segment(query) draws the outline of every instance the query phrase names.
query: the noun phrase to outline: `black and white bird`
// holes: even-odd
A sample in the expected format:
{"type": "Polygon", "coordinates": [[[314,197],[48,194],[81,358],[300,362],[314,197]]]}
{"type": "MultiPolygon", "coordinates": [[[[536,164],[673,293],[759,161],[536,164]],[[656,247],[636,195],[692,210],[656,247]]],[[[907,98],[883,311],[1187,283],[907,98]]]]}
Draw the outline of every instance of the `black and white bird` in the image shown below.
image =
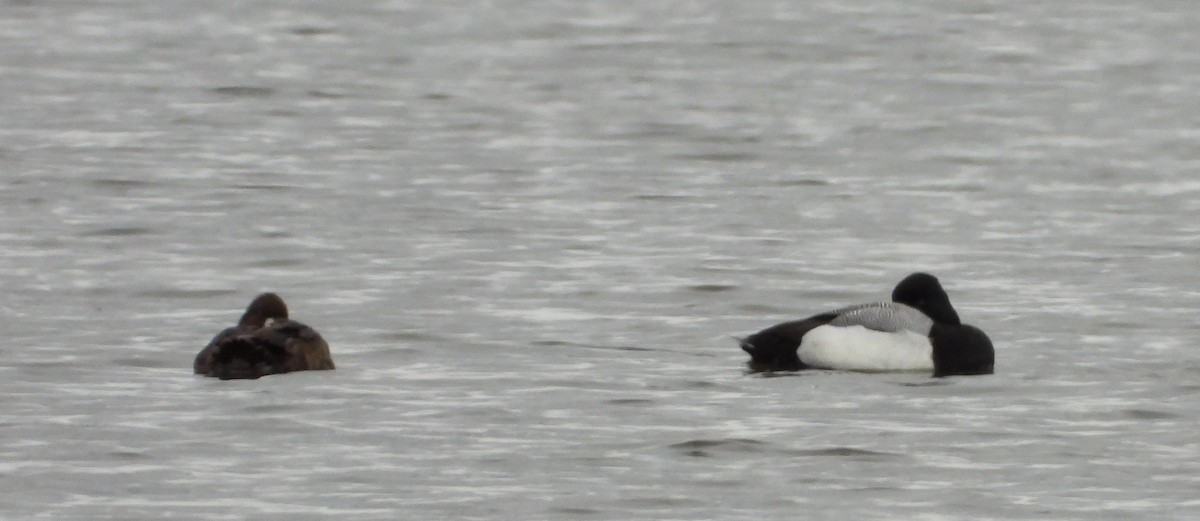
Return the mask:
{"type": "Polygon", "coordinates": [[[931,371],[934,376],[990,374],[994,372],[994,348],[988,336],[978,328],[962,323],[937,278],[925,273],[914,273],[901,281],[893,290],[892,301],[854,305],[802,319],[778,324],[739,340],[742,348],[751,356],[750,368],[757,371],[820,369],[872,372],[907,371],[931,371]]]}

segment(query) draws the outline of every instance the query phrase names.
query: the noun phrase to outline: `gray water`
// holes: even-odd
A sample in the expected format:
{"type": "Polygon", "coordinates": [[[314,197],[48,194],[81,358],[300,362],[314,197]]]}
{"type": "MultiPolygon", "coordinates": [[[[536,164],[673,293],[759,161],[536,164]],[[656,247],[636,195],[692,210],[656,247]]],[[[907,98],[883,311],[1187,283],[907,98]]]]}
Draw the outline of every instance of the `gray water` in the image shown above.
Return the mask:
{"type": "Polygon", "coordinates": [[[45,2],[9,0],[0,4],[0,466],[0,519],[716,519],[1189,519],[1200,510],[1200,284],[1200,101],[1200,10],[1190,2],[1044,1],[588,2],[45,2]],[[886,298],[896,280],[917,269],[938,274],[964,320],[987,330],[998,348],[995,376],[934,379],[918,374],[804,373],[778,377],[748,374],[732,336],[846,304],[886,298]],[[331,343],[338,370],[224,382],[190,375],[194,354],[264,289],[278,292],[331,343]]]}

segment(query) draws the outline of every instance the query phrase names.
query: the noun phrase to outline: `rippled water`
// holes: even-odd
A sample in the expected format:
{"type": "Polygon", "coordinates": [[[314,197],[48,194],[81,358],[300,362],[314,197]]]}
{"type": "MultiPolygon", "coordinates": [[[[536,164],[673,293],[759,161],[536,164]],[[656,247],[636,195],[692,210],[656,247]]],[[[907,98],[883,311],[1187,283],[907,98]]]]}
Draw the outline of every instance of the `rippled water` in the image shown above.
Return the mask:
{"type": "Polygon", "coordinates": [[[372,4],[7,1],[0,5],[0,328],[0,517],[7,519],[899,519],[1187,519],[1200,507],[1198,256],[1200,249],[1200,148],[1198,12],[1189,3],[1072,2],[668,2],[381,2],[372,4]],[[732,336],[847,303],[885,298],[898,278],[917,269],[939,274],[964,319],[987,330],[998,347],[997,375],[971,378],[811,373],[774,377],[748,374],[732,336]],[[330,341],[339,370],[225,382],[190,375],[194,353],[262,290],[275,290],[330,341]]]}

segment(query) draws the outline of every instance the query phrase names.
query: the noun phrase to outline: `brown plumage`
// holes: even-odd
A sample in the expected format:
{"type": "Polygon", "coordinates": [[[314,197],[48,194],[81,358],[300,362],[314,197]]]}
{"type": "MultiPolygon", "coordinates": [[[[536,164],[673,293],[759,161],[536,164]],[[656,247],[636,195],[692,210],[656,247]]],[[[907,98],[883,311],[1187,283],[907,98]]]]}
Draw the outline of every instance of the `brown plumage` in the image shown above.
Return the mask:
{"type": "Polygon", "coordinates": [[[236,326],[221,331],[197,356],[194,363],[194,373],[224,379],[255,379],[265,375],[307,370],[330,370],[335,369],[328,346],[321,336],[309,326],[289,319],[287,307],[281,298],[273,293],[263,293],[252,301],[236,326]]]}

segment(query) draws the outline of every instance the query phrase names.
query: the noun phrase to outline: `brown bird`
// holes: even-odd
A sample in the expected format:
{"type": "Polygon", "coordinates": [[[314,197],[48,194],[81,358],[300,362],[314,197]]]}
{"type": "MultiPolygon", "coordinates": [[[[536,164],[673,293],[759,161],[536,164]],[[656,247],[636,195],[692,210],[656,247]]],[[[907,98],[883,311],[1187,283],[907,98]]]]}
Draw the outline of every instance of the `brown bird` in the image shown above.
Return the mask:
{"type": "Polygon", "coordinates": [[[327,343],[315,330],[305,324],[288,319],[288,309],[281,297],[273,293],[263,293],[252,301],[236,326],[221,331],[197,356],[194,363],[194,373],[224,379],[255,379],[267,375],[306,370],[330,370],[335,369],[327,343]]]}

